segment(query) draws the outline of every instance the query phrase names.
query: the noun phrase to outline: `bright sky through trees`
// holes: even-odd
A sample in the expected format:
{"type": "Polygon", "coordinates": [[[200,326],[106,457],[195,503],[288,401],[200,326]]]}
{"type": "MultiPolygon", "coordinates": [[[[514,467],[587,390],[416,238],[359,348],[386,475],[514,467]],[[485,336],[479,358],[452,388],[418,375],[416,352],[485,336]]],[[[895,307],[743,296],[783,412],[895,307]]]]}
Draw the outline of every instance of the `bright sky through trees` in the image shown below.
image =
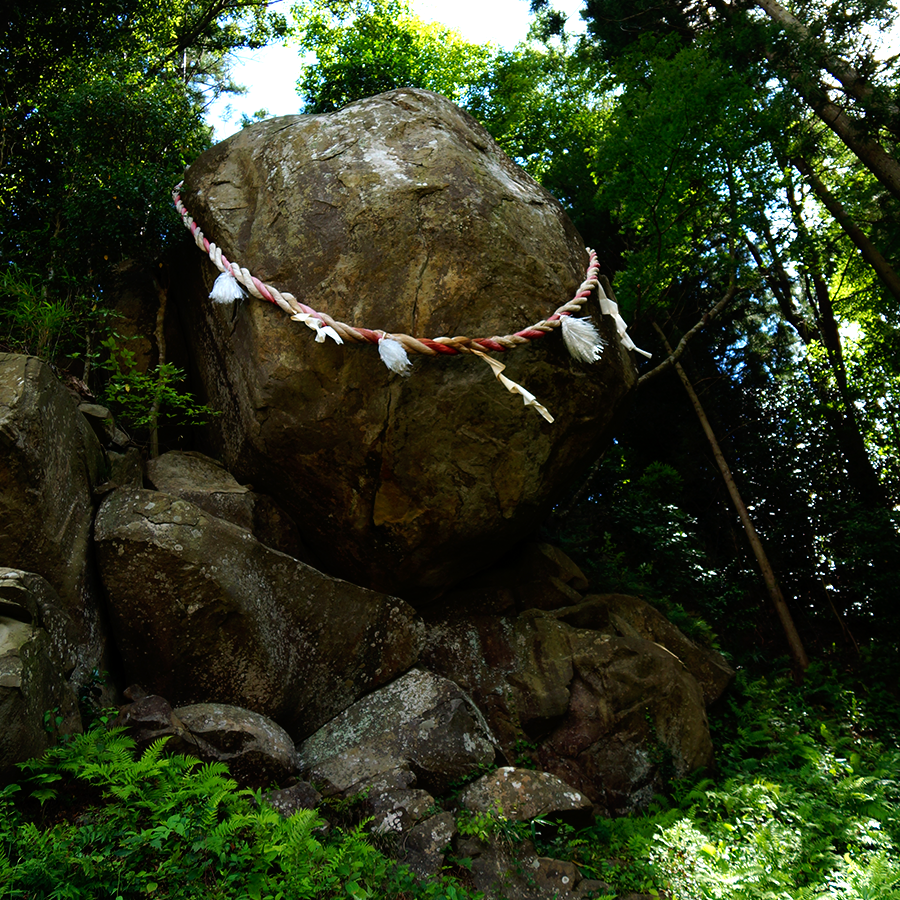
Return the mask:
{"type": "MultiPolygon", "coordinates": [[[[258,51],[245,51],[235,55],[234,80],[249,89],[245,95],[224,97],[210,106],[209,120],[214,126],[216,140],[221,140],[239,129],[241,114],[251,115],[262,108],[268,110],[271,116],[291,114],[298,111],[301,102],[294,87],[302,69],[297,47],[273,45],[258,51]]],[[[508,50],[526,37],[530,21],[528,0],[412,0],[413,10],[425,21],[437,21],[461,33],[464,38],[474,43],[492,42],[508,50]]],[[[581,32],[585,26],[578,13],[583,7],[583,0],[554,0],[550,5],[568,16],[567,29],[571,32],[581,32]]],[[[286,0],[280,0],[272,6],[287,13],[289,4],[286,0]]]]}

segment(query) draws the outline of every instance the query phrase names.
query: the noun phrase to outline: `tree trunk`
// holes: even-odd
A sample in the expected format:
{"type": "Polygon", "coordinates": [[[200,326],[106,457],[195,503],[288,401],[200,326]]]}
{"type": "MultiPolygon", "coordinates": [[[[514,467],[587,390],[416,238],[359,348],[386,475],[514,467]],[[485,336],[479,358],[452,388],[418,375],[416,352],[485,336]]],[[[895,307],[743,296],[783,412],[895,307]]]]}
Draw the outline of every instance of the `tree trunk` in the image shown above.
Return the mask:
{"type": "Polygon", "coordinates": [[[818,40],[810,36],[809,29],[790,12],[774,0],[756,0],[756,5],[787,30],[794,32],[799,39],[806,42],[816,53],[822,67],[827,71],[840,83],[844,93],[858,102],[863,109],[876,113],[884,122],[886,127],[896,136],[900,137],[900,107],[890,100],[879,96],[879,91],[847,61],[829,52],[828,48],[818,40]]]}
{"type": "MultiPolygon", "coordinates": [[[[676,362],[674,366],[688,395],[709,442],[715,459],[731,499],[739,516],[763,577],[768,593],[774,605],[789,646],[790,653],[798,674],[802,675],[809,666],[809,660],[776,577],[735,482],[701,403],[680,363],[676,362]]],[[[654,326],[670,357],[673,352],[661,328],[654,322],[654,326]]]]}
{"type": "Polygon", "coordinates": [[[857,225],[844,207],[817,176],[805,159],[795,158],[790,161],[805,178],[818,198],[861,252],[863,256],[895,298],[900,301],[900,279],[892,267],[857,225]]]}

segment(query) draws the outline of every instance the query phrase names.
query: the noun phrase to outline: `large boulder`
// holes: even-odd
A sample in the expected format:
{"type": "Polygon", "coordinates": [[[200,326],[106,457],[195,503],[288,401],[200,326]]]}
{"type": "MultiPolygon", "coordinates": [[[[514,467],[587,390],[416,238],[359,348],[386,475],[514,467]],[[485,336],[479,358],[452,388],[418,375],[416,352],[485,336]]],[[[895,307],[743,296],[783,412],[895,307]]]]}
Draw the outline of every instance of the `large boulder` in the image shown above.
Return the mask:
{"type": "MultiPolygon", "coordinates": [[[[387,371],[372,343],[316,343],[308,330],[270,302],[211,303],[207,298],[218,271],[193,247],[173,290],[208,401],[224,413],[212,424],[208,447],[236,476],[278,499],[298,523],[322,570],[423,603],[466,575],[481,570],[532,530],[573,475],[601,447],[637,376],[634,364],[617,338],[615,325],[593,296],[586,307],[608,343],[600,363],[588,365],[570,358],[558,331],[499,357],[507,366],[506,375],[534,393],[556,418],[551,425],[500,386],[484,361],[471,355],[416,356],[408,379],[387,371]]],[[[181,194],[186,207],[210,240],[259,279],[350,326],[422,337],[507,335],[528,328],[571,299],[584,278],[588,257],[581,239],[557,201],[504,155],[482,127],[450,102],[428,91],[401,89],[349,105],[332,114],[282,117],[248,127],[200,156],[187,172],[181,194]]]]}
{"type": "Polygon", "coordinates": [[[308,735],[367,692],[407,669],[416,659],[422,639],[421,624],[407,603],[326,575],[257,541],[249,530],[211,515],[196,505],[160,492],[121,488],[110,493],[98,512],[95,529],[98,564],[109,602],[111,625],[126,678],[178,706],[199,702],[218,702],[240,706],[274,719],[296,740],[308,735]]]}
{"type": "Polygon", "coordinates": [[[90,544],[93,509],[92,487],[107,477],[102,447],[69,392],[62,386],[47,363],[35,357],[0,352],[0,565],[41,575],[52,587],[78,631],[79,672],[75,681],[85,682],[101,657],[104,640],[90,544]]]}

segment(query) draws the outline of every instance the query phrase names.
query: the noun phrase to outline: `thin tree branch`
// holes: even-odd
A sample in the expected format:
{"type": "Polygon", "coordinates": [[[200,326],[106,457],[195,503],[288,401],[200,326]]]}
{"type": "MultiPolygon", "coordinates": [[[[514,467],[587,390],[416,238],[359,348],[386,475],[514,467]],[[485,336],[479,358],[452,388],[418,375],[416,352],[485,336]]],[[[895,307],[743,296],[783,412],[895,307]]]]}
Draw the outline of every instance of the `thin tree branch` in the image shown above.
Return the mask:
{"type": "Polygon", "coordinates": [[[686,350],[688,342],[704,327],[721,313],[732,301],[739,290],[733,278],[732,283],[721,299],[709,310],[699,320],[682,338],[674,351],[666,345],[670,351],[670,355],[658,365],[641,376],[636,384],[638,388],[645,387],[647,383],[675,365],[686,350]]]}

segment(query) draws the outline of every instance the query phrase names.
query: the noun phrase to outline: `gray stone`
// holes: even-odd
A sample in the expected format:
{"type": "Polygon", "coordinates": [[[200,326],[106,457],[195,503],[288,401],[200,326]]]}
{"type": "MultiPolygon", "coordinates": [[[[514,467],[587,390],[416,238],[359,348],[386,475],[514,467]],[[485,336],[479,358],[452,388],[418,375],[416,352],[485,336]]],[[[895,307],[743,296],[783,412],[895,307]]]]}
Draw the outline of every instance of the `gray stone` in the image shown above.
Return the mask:
{"type": "Polygon", "coordinates": [[[73,624],[52,587],[39,575],[0,567],[0,774],[9,774],[15,764],[39,755],[62,736],[80,732],[82,725],[76,695],[68,679],[76,664],[73,624]]]}
{"type": "Polygon", "coordinates": [[[445,861],[444,851],[450,846],[457,833],[455,817],[451,812],[441,812],[422,821],[407,832],[399,858],[421,877],[433,877],[443,868],[445,861]]]}
{"type": "MultiPolygon", "coordinates": [[[[208,448],[235,474],[283,503],[326,571],[425,604],[455,581],[484,568],[535,529],[562,489],[608,439],[614,418],[637,380],[635,365],[593,297],[585,308],[609,344],[600,362],[590,366],[571,360],[558,332],[504,355],[508,376],[533,392],[557,419],[551,426],[499,385],[483,360],[470,356],[418,356],[409,379],[388,372],[371,343],[316,343],[307,329],[274,305],[253,299],[237,304],[211,304],[207,298],[217,271],[195,248],[173,297],[186,314],[186,331],[209,402],[224,413],[210,426],[208,448]]],[[[260,279],[349,325],[427,337],[505,335],[529,327],[571,299],[584,277],[588,257],[581,239],[556,200],[506,157],[483,128],[449,101],[427,91],[405,88],[360,101],[327,115],[282,117],[253,125],[201,155],[186,172],[182,199],[209,239],[260,279]]]]}
{"type": "Polygon", "coordinates": [[[301,810],[316,810],[323,799],[321,795],[309,782],[301,781],[286,788],[268,791],[265,795],[266,802],[286,818],[301,810]]]}
{"type": "Polygon", "coordinates": [[[453,781],[465,776],[478,766],[494,760],[494,746],[479,714],[456,685],[427,671],[415,669],[357,702],[305,741],[299,749],[302,764],[312,782],[324,781],[343,794],[357,791],[385,773],[399,771],[413,774],[416,779],[405,786],[419,786],[439,794],[453,781]]]}
{"type": "Polygon", "coordinates": [[[593,804],[585,795],[567,785],[554,775],[544,772],[506,766],[482,777],[466,788],[460,796],[459,803],[468,810],[479,812],[495,812],[512,821],[529,821],[537,818],[564,821],[575,826],[585,826],[590,823],[593,804]]]}
{"type": "Polygon", "coordinates": [[[78,633],[79,670],[75,680],[84,684],[101,657],[104,644],[100,608],[90,546],[93,512],[92,487],[106,478],[102,447],[67,389],[59,382],[49,366],[37,357],[0,353],[0,565],[40,575],[53,587],[78,633]]]}
{"type": "Polygon", "coordinates": [[[296,741],[310,734],[361,696],[406,670],[417,658],[422,638],[422,625],[406,603],[327,576],[258,542],[249,531],[211,515],[195,505],[159,492],[121,488],[107,496],[98,514],[95,529],[98,562],[109,603],[112,627],[127,678],[179,705],[200,702],[223,702],[255,711],[278,722],[296,741]]]}
{"type": "Polygon", "coordinates": [[[147,462],[147,480],[152,488],[195,504],[211,514],[250,530],[260,542],[295,558],[310,562],[309,555],[294,523],[272,498],[257,493],[248,486],[239,484],[222,464],[200,453],[189,451],[170,451],[147,462]]]}
{"type": "MultiPolygon", "coordinates": [[[[233,777],[243,785],[264,786],[285,781],[299,772],[299,762],[294,744],[287,732],[270,719],[245,709],[218,703],[201,703],[176,708],[174,712],[188,733],[197,740],[196,749],[189,750],[207,761],[226,762],[233,777]]],[[[172,744],[172,749],[179,749],[177,741],[172,744]]]]}

